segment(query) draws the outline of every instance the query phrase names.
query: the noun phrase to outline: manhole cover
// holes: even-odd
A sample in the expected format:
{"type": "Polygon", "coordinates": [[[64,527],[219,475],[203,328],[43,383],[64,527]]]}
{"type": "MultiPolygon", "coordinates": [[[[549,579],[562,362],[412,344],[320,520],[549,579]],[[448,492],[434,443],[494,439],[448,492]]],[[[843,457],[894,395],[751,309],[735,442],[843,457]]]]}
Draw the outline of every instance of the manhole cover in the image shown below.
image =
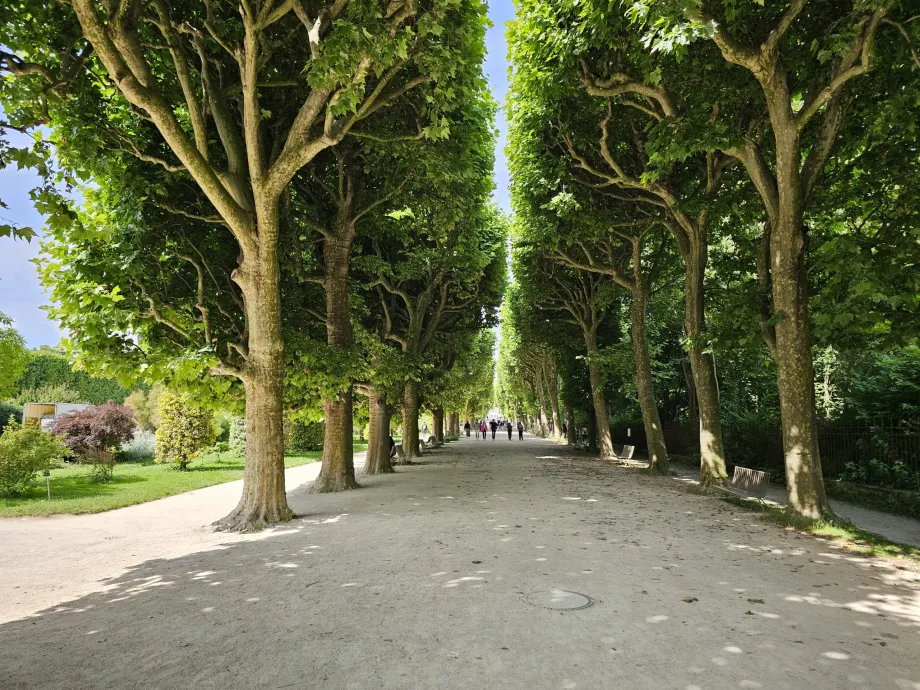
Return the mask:
{"type": "Polygon", "coordinates": [[[552,610],[578,610],[587,608],[593,605],[594,601],[591,597],[579,593],[557,589],[532,593],[524,596],[523,601],[531,605],[552,610]]]}

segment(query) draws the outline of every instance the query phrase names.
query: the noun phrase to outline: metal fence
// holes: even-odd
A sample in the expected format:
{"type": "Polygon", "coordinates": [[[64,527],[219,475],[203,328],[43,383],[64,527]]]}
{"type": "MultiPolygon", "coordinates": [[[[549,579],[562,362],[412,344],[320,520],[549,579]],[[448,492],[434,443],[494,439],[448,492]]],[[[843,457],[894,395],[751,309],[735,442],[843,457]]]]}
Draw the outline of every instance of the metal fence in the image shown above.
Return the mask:
{"type": "MultiPolygon", "coordinates": [[[[920,420],[877,419],[870,421],[819,421],[819,446],[823,471],[826,478],[846,477],[853,480],[902,488],[920,488],[920,420]]],[[[727,420],[722,423],[726,455],[730,463],[780,473],[784,470],[782,434],[778,423],[727,420]]],[[[670,453],[689,455],[699,454],[698,431],[695,426],[686,424],[662,424],[663,432],[670,453]]],[[[641,423],[611,425],[614,444],[634,444],[639,449],[647,449],[645,432],[641,423]]]]}

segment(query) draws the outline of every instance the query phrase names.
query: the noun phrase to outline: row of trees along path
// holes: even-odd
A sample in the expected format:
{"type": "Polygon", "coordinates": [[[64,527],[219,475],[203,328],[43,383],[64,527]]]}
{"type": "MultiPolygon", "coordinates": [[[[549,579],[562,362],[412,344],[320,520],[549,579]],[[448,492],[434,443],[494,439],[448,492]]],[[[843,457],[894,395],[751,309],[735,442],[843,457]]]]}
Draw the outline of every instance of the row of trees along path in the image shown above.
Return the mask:
{"type": "Polygon", "coordinates": [[[322,468],[314,490],[333,491],[356,487],[352,454],[354,391],[368,395],[374,424],[368,472],[388,470],[389,407],[405,391],[406,462],[413,456],[419,400],[437,409],[481,406],[483,370],[474,386],[450,377],[442,365],[490,367],[490,361],[467,362],[486,348],[504,281],[505,224],[488,200],[491,184],[493,108],[481,74],[487,8],[480,2],[301,3],[288,0],[243,0],[238,3],[76,0],[58,5],[31,0],[0,9],[4,33],[0,70],[8,78],[3,89],[4,129],[33,134],[34,140],[11,155],[22,163],[36,166],[45,181],[34,194],[48,220],[43,247],[42,279],[52,292],[55,316],[72,335],[71,344],[87,367],[97,372],[182,387],[215,404],[245,407],[247,446],[243,493],[237,508],[217,525],[224,530],[248,530],[290,519],[284,487],[284,416],[323,417],[326,421],[322,468]],[[62,192],[83,180],[91,183],[79,205],[62,192]]]}
{"type": "MultiPolygon", "coordinates": [[[[853,348],[917,342],[917,288],[902,257],[916,254],[914,180],[920,22],[909,1],[797,0],[767,4],[648,0],[624,3],[523,0],[508,33],[514,74],[509,101],[514,285],[506,287],[507,220],[491,205],[494,107],[482,74],[487,7],[479,0],[302,3],[298,0],[176,1],[25,0],[0,8],[3,133],[28,134],[23,145],[6,144],[5,161],[36,168],[43,180],[32,196],[47,219],[40,270],[75,356],[94,374],[180,387],[199,401],[245,411],[248,440],[243,496],[220,529],[248,530],[290,519],[284,488],[284,418],[324,419],[326,424],[318,493],[357,487],[351,448],[356,419],[370,423],[368,473],[391,471],[388,437],[393,415],[401,415],[406,463],[416,453],[419,409],[432,409],[436,434],[459,431],[460,419],[481,416],[492,397],[492,327],[505,296],[497,390],[503,406],[547,434],[586,416],[602,457],[613,456],[609,386],[638,401],[653,472],[670,471],[657,388],[663,303],[680,303],[680,344],[688,362],[687,389],[698,425],[702,482],[723,484],[728,462],[716,351],[750,351],[748,325],[758,328],[775,367],[790,509],[803,517],[830,516],[818,451],[810,291],[825,301],[821,321],[830,324],[846,290],[819,290],[840,282],[838,266],[863,261],[858,331],[821,338],[853,348]],[[868,246],[831,266],[834,242],[822,243],[817,270],[810,237],[823,232],[868,246]],[[713,300],[712,291],[739,308],[733,324],[713,300]],[[66,192],[81,184],[80,202],[66,192]]],[[[0,234],[29,238],[31,229],[3,224],[0,234]]]]}
{"type": "MultiPolygon", "coordinates": [[[[872,226],[877,247],[889,246],[880,236],[888,226],[902,267],[917,250],[916,238],[894,218],[874,215],[892,203],[916,219],[916,200],[900,191],[896,175],[868,186],[875,155],[900,169],[901,180],[915,172],[916,118],[903,108],[918,95],[918,17],[911,3],[794,0],[778,3],[700,3],[693,0],[577,3],[524,0],[508,30],[513,74],[509,103],[515,281],[500,361],[500,394],[509,409],[542,409],[543,379],[530,362],[533,350],[550,352],[561,372],[566,406],[587,409],[596,422],[599,453],[612,456],[605,388],[611,373],[639,404],[652,472],[669,472],[669,458],[656,395],[658,336],[676,281],[682,282],[681,346],[689,360],[691,408],[699,423],[700,477],[705,484],[725,483],[727,458],[714,351],[748,343],[747,323],[758,327],[775,366],[790,510],[805,517],[830,517],[818,446],[809,292],[810,228],[822,222],[851,237],[872,226]],[[754,310],[722,343],[706,322],[716,308],[706,291],[735,278],[754,310]],[[708,263],[713,246],[732,260],[731,275],[716,275],[708,263]],[[619,337],[628,328],[632,361],[626,361],[619,337]],[[568,324],[583,338],[584,348],[573,347],[568,324]],[[854,208],[851,227],[840,227],[839,217],[854,208]],[[659,304],[652,330],[648,310],[659,304]]],[[[898,333],[902,343],[916,343],[916,330],[901,311],[879,306],[889,298],[876,295],[876,332],[898,333]]],[[[885,272],[898,263],[887,254],[868,272],[886,276],[901,300],[913,303],[918,290],[885,272]]],[[[891,345],[870,334],[871,325],[860,336],[865,344],[891,345]]],[[[830,345],[852,342],[854,334],[845,332],[830,345]]],[[[818,282],[830,284],[836,279],[825,271],[818,282]]]]}

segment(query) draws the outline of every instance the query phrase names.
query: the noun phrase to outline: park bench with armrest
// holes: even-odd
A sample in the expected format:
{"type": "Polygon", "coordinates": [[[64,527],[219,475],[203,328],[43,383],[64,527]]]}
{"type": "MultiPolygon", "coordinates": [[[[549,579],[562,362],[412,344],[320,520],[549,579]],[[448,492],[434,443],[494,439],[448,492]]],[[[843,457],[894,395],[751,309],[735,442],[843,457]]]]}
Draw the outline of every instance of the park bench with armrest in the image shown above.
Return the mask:
{"type": "Polygon", "coordinates": [[[733,476],[729,486],[716,486],[716,488],[742,498],[756,498],[763,508],[766,504],[763,499],[766,495],[769,487],[769,475],[765,472],[739,466],[735,466],[733,476]]]}

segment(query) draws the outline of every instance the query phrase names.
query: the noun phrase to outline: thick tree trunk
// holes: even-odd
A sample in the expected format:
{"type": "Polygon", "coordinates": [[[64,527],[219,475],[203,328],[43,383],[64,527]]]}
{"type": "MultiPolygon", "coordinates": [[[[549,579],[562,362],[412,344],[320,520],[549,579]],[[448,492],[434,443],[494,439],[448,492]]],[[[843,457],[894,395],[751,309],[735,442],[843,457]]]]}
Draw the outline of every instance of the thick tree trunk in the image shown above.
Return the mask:
{"type": "Polygon", "coordinates": [[[595,410],[592,410],[588,417],[588,449],[592,452],[599,452],[597,415],[595,410]]]}
{"type": "Polygon", "coordinates": [[[632,345],[636,370],[636,384],[646,436],[650,463],[649,471],[655,473],[670,473],[669,460],[656,401],[646,331],[646,320],[648,291],[645,285],[641,284],[633,291],[631,309],[631,329],[632,345]]]}
{"type": "Polygon", "coordinates": [[[723,434],[719,402],[718,387],[712,354],[706,351],[706,343],[702,342],[705,329],[704,278],[707,259],[705,235],[692,245],[685,268],[685,315],[684,324],[687,337],[690,343],[689,356],[694,385],[699,420],[700,464],[700,482],[704,485],[723,485],[727,479],[723,434]]]}
{"type": "Polygon", "coordinates": [[[826,496],[819,450],[815,406],[814,372],[809,323],[801,183],[799,172],[798,139],[777,133],[777,179],[779,194],[778,216],[772,227],[770,264],[774,313],[778,318],[776,325],[776,356],[789,508],[795,514],[810,518],[834,517],[826,496]]]}
{"type": "Polygon", "coordinates": [[[536,380],[536,388],[538,392],[540,436],[544,438],[549,435],[549,427],[546,406],[545,394],[541,375],[538,369],[536,380]]]}
{"type": "Polygon", "coordinates": [[[384,394],[372,389],[369,396],[369,404],[370,428],[364,474],[370,475],[394,472],[390,457],[389,431],[391,414],[384,394]]]}
{"type": "Polygon", "coordinates": [[[312,493],[323,493],[347,490],[357,488],[353,459],[353,395],[350,388],[337,399],[327,399],[322,402],[325,416],[325,428],[322,466],[311,490],[312,493]]]}
{"type": "Polygon", "coordinates": [[[606,459],[613,458],[614,454],[604,391],[604,383],[597,360],[598,352],[596,342],[596,332],[592,330],[585,330],[584,335],[588,358],[588,370],[591,389],[597,440],[596,443],[597,451],[601,457],[606,459]]]}
{"type": "Polygon", "coordinates": [[[446,422],[447,435],[452,436],[459,435],[458,413],[454,412],[448,412],[447,415],[447,424],[446,422]]]}
{"type": "Polygon", "coordinates": [[[575,425],[574,412],[571,407],[566,407],[566,416],[567,432],[566,437],[568,445],[573,445],[575,442],[575,425]]]}
{"type": "Polygon", "coordinates": [[[403,397],[403,407],[402,411],[403,421],[403,434],[402,438],[403,458],[399,460],[397,464],[410,464],[412,458],[418,456],[419,431],[418,427],[419,409],[419,383],[410,380],[406,382],[403,397]]]}
{"type": "Polygon", "coordinates": [[[438,407],[433,412],[434,436],[439,443],[444,443],[444,423],[445,415],[443,407],[438,407]]]}
{"type": "MultiPolygon", "coordinates": [[[[357,488],[353,460],[353,393],[350,385],[335,398],[323,399],[323,406],[326,424],[324,436],[322,466],[312,490],[316,493],[333,492],[357,488]]],[[[348,278],[352,235],[349,229],[343,228],[333,237],[326,238],[323,247],[323,255],[325,270],[324,284],[326,311],[327,342],[330,347],[346,351],[353,347],[353,339],[349,301],[348,278]]]]}
{"type": "Polygon", "coordinates": [[[213,524],[218,530],[248,532],[291,519],[292,513],[286,502],[285,482],[282,385],[284,374],[283,343],[280,310],[280,273],[277,254],[278,210],[266,204],[260,217],[260,236],[265,242],[258,257],[243,257],[234,279],[241,288],[249,327],[248,352],[243,379],[246,395],[246,457],[241,500],[229,515],[213,524]]]}
{"type": "Polygon", "coordinates": [[[549,398],[553,421],[553,436],[558,439],[562,438],[560,408],[559,410],[558,392],[555,366],[547,366],[544,364],[543,372],[547,385],[547,394],[549,398]]]}

